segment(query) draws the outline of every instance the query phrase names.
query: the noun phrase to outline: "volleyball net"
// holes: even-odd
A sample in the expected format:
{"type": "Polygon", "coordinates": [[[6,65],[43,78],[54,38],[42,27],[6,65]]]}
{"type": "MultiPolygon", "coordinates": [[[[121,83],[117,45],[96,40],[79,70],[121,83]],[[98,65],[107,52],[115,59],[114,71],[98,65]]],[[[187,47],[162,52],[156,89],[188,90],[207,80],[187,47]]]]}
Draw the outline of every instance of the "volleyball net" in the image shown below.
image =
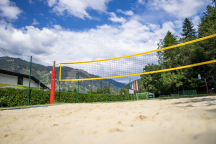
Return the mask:
{"type": "Polygon", "coordinates": [[[59,81],[81,81],[92,80],[109,79],[122,77],[126,77],[140,75],[150,74],[170,71],[188,68],[198,66],[215,63],[216,61],[215,59],[201,58],[190,58],[196,55],[199,48],[200,42],[208,40],[215,40],[216,34],[212,35],[190,41],[185,42],[181,43],[175,45],[146,52],[125,56],[113,58],[99,60],[78,62],[73,62],[61,63],[60,66],[59,81]],[[153,65],[159,65],[155,70],[155,66],[153,69],[145,69],[146,66],[150,66],[153,65]],[[77,78],[77,74],[81,69],[84,73],[77,78]],[[69,68],[74,69],[68,73],[69,68]]]}

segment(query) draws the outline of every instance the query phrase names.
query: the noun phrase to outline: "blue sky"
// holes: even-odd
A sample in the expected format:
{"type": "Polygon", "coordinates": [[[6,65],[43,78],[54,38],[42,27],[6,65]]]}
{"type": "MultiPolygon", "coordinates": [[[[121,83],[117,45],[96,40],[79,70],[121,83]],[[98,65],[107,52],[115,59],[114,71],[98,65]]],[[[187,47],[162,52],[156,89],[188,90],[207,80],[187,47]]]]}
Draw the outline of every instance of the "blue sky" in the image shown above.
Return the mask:
{"type": "Polygon", "coordinates": [[[163,39],[169,29],[175,36],[180,36],[183,20],[187,17],[192,21],[196,29],[202,15],[205,10],[207,5],[212,5],[212,0],[130,0],[0,0],[0,47],[20,53],[33,56],[33,57],[49,63],[55,60],[57,63],[93,60],[116,57],[134,54],[156,49],[159,39],[163,39]]]}

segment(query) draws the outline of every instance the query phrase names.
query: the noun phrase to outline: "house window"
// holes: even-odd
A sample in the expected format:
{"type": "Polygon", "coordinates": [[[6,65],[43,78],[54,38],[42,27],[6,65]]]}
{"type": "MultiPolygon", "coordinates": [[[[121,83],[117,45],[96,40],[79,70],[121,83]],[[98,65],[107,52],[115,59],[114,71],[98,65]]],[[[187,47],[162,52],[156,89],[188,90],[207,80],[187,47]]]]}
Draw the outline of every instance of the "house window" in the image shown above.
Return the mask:
{"type": "Polygon", "coordinates": [[[18,85],[23,85],[23,77],[19,76],[18,77],[18,85]]]}

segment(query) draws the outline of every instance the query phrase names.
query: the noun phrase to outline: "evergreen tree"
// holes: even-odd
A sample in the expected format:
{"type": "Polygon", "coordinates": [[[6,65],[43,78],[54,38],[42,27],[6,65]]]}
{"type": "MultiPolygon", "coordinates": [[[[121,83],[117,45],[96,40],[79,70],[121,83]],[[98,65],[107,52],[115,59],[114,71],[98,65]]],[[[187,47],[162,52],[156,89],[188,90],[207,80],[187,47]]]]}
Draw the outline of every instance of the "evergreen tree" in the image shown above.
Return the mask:
{"type": "Polygon", "coordinates": [[[186,20],[184,20],[182,29],[183,33],[181,34],[184,38],[185,39],[189,39],[197,37],[195,36],[196,32],[196,30],[195,30],[192,22],[187,18],[184,19],[186,20]]]}
{"type": "Polygon", "coordinates": [[[77,93],[77,89],[75,87],[74,92],[75,93],[77,93]]]}
{"type": "MultiPolygon", "coordinates": [[[[204,80],[197,81],[197,75],[200,74],[207,79],[210,88],[212,85],[212,80],[211,76],[216,74],[216,67],[215,63],[211,64],[190,68],[179,70],[172,71],[161,73],[156,73],[149,75],[142,75],[141,78],[143,85],[142,85],[146,92],[149,92],[163,94],[169,94],[173,92],[184,90],[190,90],[195,89],[199,90],[203,89],[205,91],[204,80]]],[[[158,52],[157,54],[159,59],[158,61],[158,65],[154,64],[147,64],[143,70],[147,72],[152,71],[181,66],[203,62],[216,59],[216,37],[215,37],[195,43],[179,47],[158,52]]],[[[195,34],[195,30],[191,21],[186,18],[183,24],[183,39],[177,39],[169,30],[163,40],[158,43],[158,49],[171,46],[176,44],[185,42],[185,41],[191,40],[196,38],[195,34]]],[[[206,10],[201,18],[201,22],[198,26],[199,38],[211,35],[216,33],[216,8],[213,6],[207,6],[207,10],[206,10]]]]}
{"type": "MultiPolygon", "coordinates": [[[[202,18],[201,16],[201,21],[199,25],[198,26],[199,34],[199,38],[211,35],[216,33],[216,7],[207,5],[207,10],[202,14],[204,14],[202,18]]],[[[199,43],[199,49],[197,49],[197,59],[201,59],[202,61],[206,61],[216,59],[216,52],[215,48],[216,44],[216,38],[214,37],[200,42],[199,43]]],[[[201,67],[203,68],[198,71],[205,77],[209,77],[210,80],[213,73],[216,73],[216,65],[214,64],[209,64],[201,67]]]]}
{"type": "MultiPolygon", "coordinates": [[[[183,85],[187,82],[183,71],[181,70],[175,70],[177,71],[173,71],[162,73],[157,73],[149,75],[145,75],[141,76],[141,81],[142,79],[144,89],[148,92],[156,93],[161,94],[169,94],[173,92],[177,91],[181,89],[184,89],[183,85]]],[[[146,65],[144,69],[144,71],[152,71],[170,68],[178,67],[183,65],[183,62],[188,61],[186,58],[189,57],[188,55],[184,56],[185,52],[184,49],[180,49],[179,47],[175,47],[177,48],[170,49],[163,51],[161,51],[157,53],[159,58],[159,64],[157,65],[151,64],[153,65],[146,65]]],[[[177,36],[176,38],[169,30],[163,40],[160,40],[160,43],[158,43],[158,49],[178,44],[177,36]]]]}
{"type": "MultiPolygon", "coordinates": [[[[176,57],[179,52],[178,53],[179,49],[180,48],[173,48],[175,49],[170,49],[163,51],[161,51],[157,53],[159,57],[159,62],[163,67],[164,68],[169,68],[174,67],[179,64],[178,63],[179,59],[176,57]]],[[[167,47],[174,45],[178,43],[177,40],[177,39],[169,30],[163,40],[162,39],[158,45],[158,49],[159,49],[167,47]]]]}
{"type": "Polygon", "coordinates": [[[200,37],[198,38],[206,36],[213,34],[215,34],[216,32],[216,8],[208,5],[207,8],[206,12],[202,13],[204,14],[202,18],[201,17],[201,22],[198,26],[199,34],[198,36],[200,37]]]}
{"type": "Polygon", "coordinates": [[[163,47],[166,47],[171,46],[177,44],[176,36],[175,38],[174,36],[169,30],[163,40],[163,47]]]}

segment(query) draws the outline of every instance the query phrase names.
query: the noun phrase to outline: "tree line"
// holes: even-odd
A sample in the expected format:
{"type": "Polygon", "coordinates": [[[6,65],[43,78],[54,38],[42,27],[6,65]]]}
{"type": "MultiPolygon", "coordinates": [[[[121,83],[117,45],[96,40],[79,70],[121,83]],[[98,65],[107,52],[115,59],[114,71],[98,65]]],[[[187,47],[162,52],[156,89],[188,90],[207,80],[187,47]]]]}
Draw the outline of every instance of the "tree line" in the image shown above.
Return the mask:
{"type": "MultiPolygon", "coordinates": [[[[190,68],[172,71],[147,75],[142,75],[141,80],[143,84],[140,89],[143,93],[145,91],[160,94],[168,94],[173,93],[177,91],[188,90],[195,90],[193,89],[201,90],[205,90],[205,86],[204,79],[198,81],[197,78],[198,74],[207,79],[208,84],[210,89],[214,86],[212,77],[216,77],[216,63],[190,68]]],[[[143,69],[145,72],[158,70],[177,67],[192,64],[203,62],[216,59],[216,37],[198,42],[162,51],[157,52],[158,62],[157,64],[150,64],[146,65],[143,69]]],[[[208,5],[204,13],[198,26],[198,31],[196,31],[192,22],[192,21],[187,18],[186,17],[183,23],[181,37],[174,36],[169,30],[166,35],[158,44],[158,49],[161,49],[170,46],[182,43],[200,38],[214,34],[216,34],[216,10],[215,6],[210,6],[208,5]]]]}

